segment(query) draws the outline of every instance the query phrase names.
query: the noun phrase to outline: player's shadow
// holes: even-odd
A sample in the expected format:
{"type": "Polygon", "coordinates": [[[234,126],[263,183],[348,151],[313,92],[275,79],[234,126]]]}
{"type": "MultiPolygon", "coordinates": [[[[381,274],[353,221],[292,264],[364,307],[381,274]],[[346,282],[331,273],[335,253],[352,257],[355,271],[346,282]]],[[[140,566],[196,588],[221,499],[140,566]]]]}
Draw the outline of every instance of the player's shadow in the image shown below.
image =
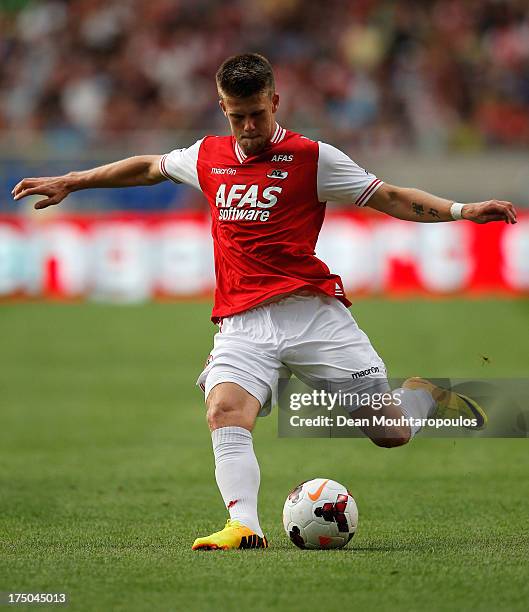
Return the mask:
{"type": "MultiPolygon", "coordinates": [[[[331,552],[344,554],[367,553],[391,553],[414,552],[437,552],[449,548],[453,549],[457,547],[452,544],[442,543],[433,541],[413,542],[406,543],[402,542],[388,543],[365,543],[361,545],[354,545],[354,539],[349,545],[340,549],[324,549],[310,550],[310,552],[331,552]]],[[[292,550],[294,547],[289,542],[283,542],[279,545],[275,544],[273,549],[292,550]]]]}
{"type": "Polygon", "coordinates": [[[460,548],[457,543],[431,540],[418,542],[418,541],[387,543],[378,543],[358,545],[351,544],[343,550],[348,550],[352,552],[379,552],[383,553],[392,552],[398,553],[405,552],[429,552],[433,553],[460,548]]]}
{"type": "Polygon", "coordinates": [[[351,552],[359,551],[360,552],[390,552],[417,551],[425,548],[421,545],[404,545],[400,544],[392,545],[385,544],[385,545],[357,546],[352,546],[347,549],[341,549],[345,551],[349,550],[351,552]]]}
{"type": "MultiPolygon", "coordinates": [[[[352,545],[339,549],[321,549],[313,550],[305,549],[306,552],[317,553],[351,554],[353,554],[360,552],[384,553],[393,552],[397,553],[406,552],[421,551],[426,549],[431,551],[435,548],[431,545],[423,545],[419,544],[415,545],[409,545],[397,544],[393,545],[389,544],[383,544],[377,545],[356,546],[352,545]]],[[[280,546],[274,544],[274,549],[279,549],[292,551],[293,547],[287,543],[280,546]]]]}

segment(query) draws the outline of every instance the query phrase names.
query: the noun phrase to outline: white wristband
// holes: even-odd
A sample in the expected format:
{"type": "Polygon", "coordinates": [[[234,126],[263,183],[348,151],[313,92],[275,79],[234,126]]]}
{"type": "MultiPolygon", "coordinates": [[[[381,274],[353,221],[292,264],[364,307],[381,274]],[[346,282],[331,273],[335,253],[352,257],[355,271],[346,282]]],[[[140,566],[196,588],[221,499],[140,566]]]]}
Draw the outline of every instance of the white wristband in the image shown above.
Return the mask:
{"type": "Polygon", "coordinates": [[[459,220],[463,219],[462,214],[462,210],[465,204],[457,202],[454,202],[451,206],[450,211],[451,217],[452,215],[453,220],[459,220]]]}

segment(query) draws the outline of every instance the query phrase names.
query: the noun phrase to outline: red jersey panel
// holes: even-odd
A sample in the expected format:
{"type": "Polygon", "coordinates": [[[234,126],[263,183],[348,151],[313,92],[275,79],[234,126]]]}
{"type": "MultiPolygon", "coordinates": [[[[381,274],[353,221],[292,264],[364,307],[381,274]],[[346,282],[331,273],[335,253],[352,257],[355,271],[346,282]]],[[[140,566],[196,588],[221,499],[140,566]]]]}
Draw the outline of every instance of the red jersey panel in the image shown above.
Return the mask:
{"type": "MultiPolygon", "coordinates": [[[[197,186],[209,201],[212,218],[216,281],[215,302],[212,314],[213,321],[247,310],[277,295],[303,290],[310,290],[337,297],[348,307],[351,303],[345,296],[341,278],[331,272],[325,263],[315,256],[315,247],[325,214],[325,204],[322,200],[322,188],[318,189],[318,164],[321,144],[277,126],[269,145],[258,155],[246,157],[232,136],[207,136],[189,149],[177,150],[161,158],[160,169],[167,178],[197,186]]],[[[367,200],[381,182],[355,165],[363,174],[353,189],[355,196],[351,201],[367,200]]],[[[347,162],[354,164],[346,155],[325,144],[347,161],[342,168],[342,158],[328,162],[340,172],[351,175],[347,162]]],[[[330,188],[336,190],[343,184],[333,175],[329,180],[330,188]]]]}

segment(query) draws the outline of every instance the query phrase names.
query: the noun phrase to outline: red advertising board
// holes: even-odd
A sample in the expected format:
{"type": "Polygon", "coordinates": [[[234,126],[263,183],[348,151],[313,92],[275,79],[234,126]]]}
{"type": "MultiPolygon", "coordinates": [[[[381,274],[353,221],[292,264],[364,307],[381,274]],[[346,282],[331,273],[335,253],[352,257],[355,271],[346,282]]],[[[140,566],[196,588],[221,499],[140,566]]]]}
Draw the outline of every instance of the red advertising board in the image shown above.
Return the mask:
{"type": "MultiPolygon", "coordinates": [[[[88,297],[108,301],[136,301],[155,297],[178,298],[210,295],[214,286],[213,256],[208,216],[200,211],[169,214],[125,214],[39,217],[0,216],[0,298],[26,297],[77,298],[88,297]]],[[[317,247],[317,255],[327,263],[332,271],[341,275],[350,295],[382,294],[387,295],[427,294],[434,295],[473,294],[523,294],[529,292],[529,213],[520,214],[518,224],[512,226],[501,223],[478,225],[466,222],[430,224],[404,222],[386,216],[350,210],[346,211],[329,211],[317,247]]]]}

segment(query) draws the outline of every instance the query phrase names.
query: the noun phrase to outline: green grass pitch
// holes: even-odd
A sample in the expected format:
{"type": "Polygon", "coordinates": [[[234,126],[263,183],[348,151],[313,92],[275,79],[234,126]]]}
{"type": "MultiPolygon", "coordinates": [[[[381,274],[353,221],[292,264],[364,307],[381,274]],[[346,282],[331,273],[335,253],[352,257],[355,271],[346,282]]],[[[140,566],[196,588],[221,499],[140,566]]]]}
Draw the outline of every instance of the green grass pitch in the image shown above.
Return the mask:
{"type": "MultiPolygon", "coordinates": [[[[387,610],[526,610],[529,598],[528,559],[529,448],[527,440],[419,439],[400,449],[379,449],[364,439],[305,440],[277,439],[275,415],[257,423],[255,445],[261,466],[260,514],[272,547],[266,551],[191,552],[193,538],[221,528],[227,516],[214,481],[210,437],[205,425],[203,400],[194,383],[208,353],[215,328],[209,322],[209,303],[180,303],[121,307],[96,305],[14,304],[0,306],[0,591],[69,593],[71,610],[387,610]],[[319,476],[331,477],[348,485],[359,503],[359,530],[347,549],[340,551],[301,551],[293,547],[282,531],[281,510],[287,491],[301,480],[319,476]]],[[[529,376],[529,301],[403,301],[361,300],[351,308],[394,375],[505,377],[529,376]]]]}

